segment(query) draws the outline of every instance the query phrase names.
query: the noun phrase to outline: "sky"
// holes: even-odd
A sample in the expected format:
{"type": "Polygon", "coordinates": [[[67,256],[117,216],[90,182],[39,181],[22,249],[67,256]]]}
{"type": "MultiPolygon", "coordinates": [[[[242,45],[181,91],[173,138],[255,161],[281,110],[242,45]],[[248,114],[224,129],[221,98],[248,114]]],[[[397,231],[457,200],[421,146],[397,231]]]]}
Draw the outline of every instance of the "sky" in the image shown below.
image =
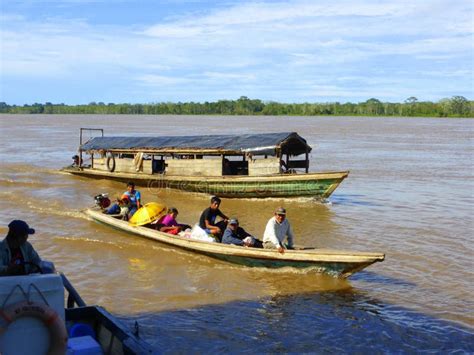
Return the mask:
{"type": "Polygon", "coordinates": [[[86,104],[92,102],[118,103],[199,102],[237,99],[242,96],[260,100],[288,103],[315,102],[363,102],[370,98],[376,98],[384,102],[402,102],[413,95],[420,101],[434,101],[458,95],[474,100],[473,77],[474,48],[473,43],[473,2],[466,0],[399,1],[369,0],[283,0],[279,1],[141,0],[0,0],[0,102],[18,105],[40,103],[86,104]]]}

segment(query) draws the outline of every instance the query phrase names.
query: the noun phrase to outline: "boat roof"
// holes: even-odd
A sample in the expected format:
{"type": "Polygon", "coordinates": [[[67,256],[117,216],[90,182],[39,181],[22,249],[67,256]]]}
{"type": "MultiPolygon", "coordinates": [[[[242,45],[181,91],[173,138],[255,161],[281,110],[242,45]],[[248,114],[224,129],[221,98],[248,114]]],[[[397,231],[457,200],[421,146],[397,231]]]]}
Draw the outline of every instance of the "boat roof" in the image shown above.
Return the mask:
{"type": "Polygon", "coordinates": [[[218,154],[234,154],[251,153],[257,155],[276,155],[278,151],[285,154],[297,155],[309,152],[313,149],[308,145],[305,139],[300,136],[295,132],[280,132],[278,133],[228,135],[175,136],[143,137],[118,136],[114,137],[95,137],[80,146],[80,150],[85,151],[94,151],[103,150],[107,151],[128,152],[126,151],[153,153],[183,153],[218,154]]]}

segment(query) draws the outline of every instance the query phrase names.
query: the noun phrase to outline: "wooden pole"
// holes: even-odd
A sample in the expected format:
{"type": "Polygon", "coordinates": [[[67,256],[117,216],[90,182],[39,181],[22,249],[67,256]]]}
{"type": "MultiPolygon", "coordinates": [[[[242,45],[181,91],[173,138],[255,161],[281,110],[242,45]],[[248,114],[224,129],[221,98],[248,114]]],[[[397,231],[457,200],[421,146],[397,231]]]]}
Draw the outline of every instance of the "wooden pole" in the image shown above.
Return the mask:
{"type": "Polygon", "coordinates": [[[305,153],[306,161],[306,168],[305,170],[307,174],[309,170],[309,158],[308,147],[306,147],[306,155],[305,153]]]}

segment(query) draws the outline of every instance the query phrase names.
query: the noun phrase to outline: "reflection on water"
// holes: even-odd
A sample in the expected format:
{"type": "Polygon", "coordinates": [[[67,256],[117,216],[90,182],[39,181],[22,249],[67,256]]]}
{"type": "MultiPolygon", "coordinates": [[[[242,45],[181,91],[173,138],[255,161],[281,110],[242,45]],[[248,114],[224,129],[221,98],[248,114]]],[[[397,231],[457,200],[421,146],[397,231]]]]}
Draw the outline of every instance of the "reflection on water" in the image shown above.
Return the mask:
{"type": "Polygon", "coordinates": [[[140,335],[158,349],[173,352],[189,351],[198,353],[231,352],[237,348],[240,352],[263,353],[308,353],[367,353],[403,353],[432,352],[437,353],[441,350],[447,353],[472,353],[474,349],[474,334],[468,329],[373,299],[366,294],[349,289],[333,292],[314,292],[266,297],[253,301],[239,301],[218,305],[214,305],[164,312],[157,314],[143,313],[131,318],[123,318],[126,323],[131,325],[136,319],[139,323],[140,335]]]}
{"type": "MultiPolygon", "coordinates": [[[[38,231],[30,240],[43,257],[54,261],[58,269],[64,272],[89,304],[99,304],[131,321],[138,317],[144,333],[159,349],[207,351],[320,352],[414,352],[419,349],[472,352],[472,328],[474,324],[474,281],[472,270],[474,247],[472,243],[474,192],[473,167],[465,162],[472,161],[473,120],[442,119],[271,117],[256,117],[88,116],[14,116],[2,115],[2,144],[0,152],[0,209],[0,232],[6,233],[6,226],[11,219],[23,218],[38,231]],[[76,177],[58,172],[59,168],[70,163],[77,148],[79,126],[104,127],[106,135],[129,133],[132,120],[135,135],[155,135],[148,127],[160,127],[160,134],[213,134],[288,131],[300,132],[314,148],[310,157],[312,170],[351,170],[350,174],[326,204],[311,199],[223,200],[222,209],[226,214],[237,216],[245,229],[261,238],[266,223],[278,205],[286,207],[299,244],[330,248],[385,252],[387,258],[346,281],[299,271],[262,270],[233,265],[135,237],[89,220],[81,211],[93,205],[93,196],[107,191],[112,198],[121,194],[125,187],[122,183],[76,177]]],[[[143,202],[160,201],[179,210],[179,221],[191,224],[197,222],[201,211],[209,205],[209,195],[143,187],[143,202]]]]}

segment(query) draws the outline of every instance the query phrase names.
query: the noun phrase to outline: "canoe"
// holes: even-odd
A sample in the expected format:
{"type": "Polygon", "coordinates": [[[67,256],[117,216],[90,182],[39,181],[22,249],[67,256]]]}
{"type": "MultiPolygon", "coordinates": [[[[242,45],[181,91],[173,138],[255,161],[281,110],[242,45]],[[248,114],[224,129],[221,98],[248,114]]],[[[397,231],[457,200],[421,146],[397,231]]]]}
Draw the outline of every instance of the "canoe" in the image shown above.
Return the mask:
{"type": "Polygon", "coordinates": [[[121,220],[95,209],[88,209],[84,212],[94,220],[119,230],[162,243],[228,262],[253,267],[260,267],[273,269],[287,267],[307,270],[313,272],[326,274],[340,278],[346,278],[374,263],[383,261],[386,256],[382,253],[347,251],[306,247],[297,248],[293,250],[287,250],[282,254],[275,250],[270,250],[207,242],[192,239],[185,237],[175,236],[142,226],[133,226],[126,221],[121,220]]]}

